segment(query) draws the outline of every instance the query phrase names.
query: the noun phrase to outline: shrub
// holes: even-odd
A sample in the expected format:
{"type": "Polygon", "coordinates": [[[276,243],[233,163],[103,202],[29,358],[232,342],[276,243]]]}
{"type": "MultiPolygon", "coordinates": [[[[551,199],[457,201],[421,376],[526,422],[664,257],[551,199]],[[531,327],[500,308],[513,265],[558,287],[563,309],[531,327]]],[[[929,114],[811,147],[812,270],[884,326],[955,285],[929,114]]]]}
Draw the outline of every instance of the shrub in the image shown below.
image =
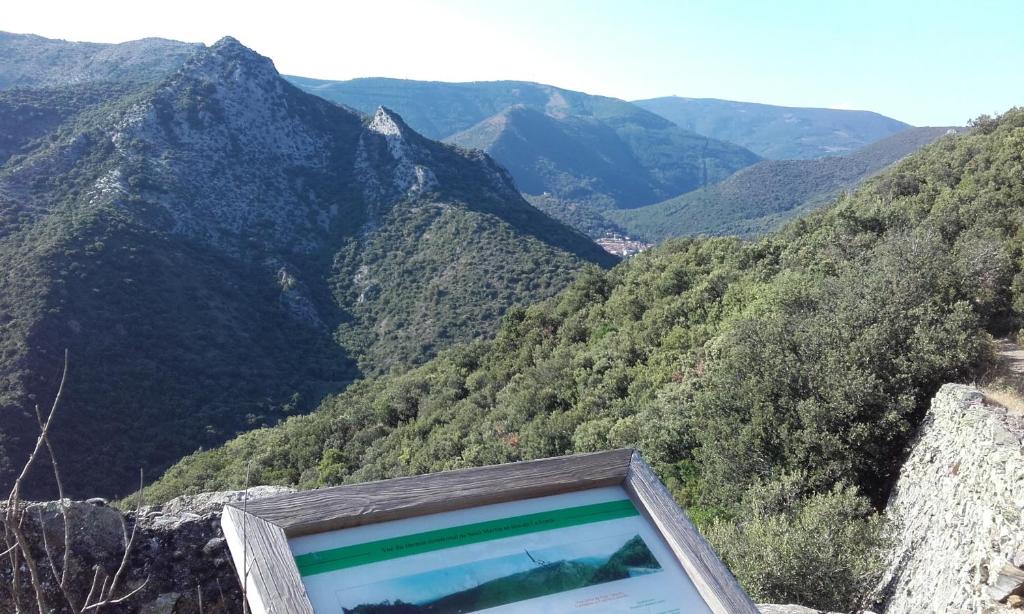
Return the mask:
{"type": "Polygon", "coordinates": [[[753,599],[758,602],[795,603],[827,611],[855,611],[862,605],[884,569],[885,535],[884,524],[865,497],[858,496],[854,488],[839,486],[828,492],[803,497],[796,487],[804,476],[792,476],[785,480],[762,486],[751,492],[740,518],[713,522],[706,535],[753,599]]]}

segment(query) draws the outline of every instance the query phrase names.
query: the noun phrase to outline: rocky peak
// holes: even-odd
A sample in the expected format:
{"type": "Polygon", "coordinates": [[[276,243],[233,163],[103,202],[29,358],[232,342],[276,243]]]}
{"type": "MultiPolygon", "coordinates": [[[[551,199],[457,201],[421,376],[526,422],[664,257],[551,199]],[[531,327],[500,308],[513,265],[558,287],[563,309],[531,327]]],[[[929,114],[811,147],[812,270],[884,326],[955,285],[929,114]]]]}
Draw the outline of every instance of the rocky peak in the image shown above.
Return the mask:
{"type": "Polygon", "coordinates": [[[229,36],[193,55],[175,74],[167,78],[153,95],[128,111],[112,137],[128,169],[144,164],[150,185],[158,187],[140,196],[146,201],[161,205],[168,214],[172,230],[230,250],[245,228],[264,227],[271,236],[262,237],[263,243],[277,247],[290,243],[297,251],[310,252],[317,248],[317,239],[329,223],[331,203],[319,202],[317,194],[296,187],[295,175],[328,172],[331,154],[354,144],[341,141],[336,136],[348,125],[354,133],[361,121],[355,114],[297,90],[280,77],[271,60],[256,53],[229,36]],[[189,194],[189,198],[167,198],[171,194],[189,194]],[[164,161],[158,166],[147,161],[162,157],[164,161]]]}
{"type": "Polygon", "coordinates": [[[201,49],[192,55],[168,82],[165,87],[195,86],[197,81],[201,84],[218,84],[224,87],[230,87],[232,83],[241,84],[258,84],[264,88],[280,92],[284,84],[271,59],[261,55],[243,45],[237,40],[231,37],[224,37],[208,48],[201,49]]]}
{"type": "Polygon", "coordinates": [[[267,67],[276,73],[272,60],[266,56],[262,56],[233,37],[229,36],[225,36],[217,41],[206,49],[206,53],[197,54],[197,56],[205,55],[209,57],[219,58],[224,61],[234,61],[256,65],[258,64],[267,67]]]}
{"type": "Polygon", "coordinates": [[[364,194],[370,202],[379,202],[405,194],[426,192],[438,187],[437,175],[430,167],[431,155],[424,139],[406,125],[398,114],[382,106],[376,111],[359,142],[355,166],[357,176],[364,185],[364,194]]]}
{"type": "Polygon", "coordinates": [[[400,115],[389,109],[383,106],[379,106],[368,126],[369,130],[388,137],[402,137],[410,130],[400,115]]]}

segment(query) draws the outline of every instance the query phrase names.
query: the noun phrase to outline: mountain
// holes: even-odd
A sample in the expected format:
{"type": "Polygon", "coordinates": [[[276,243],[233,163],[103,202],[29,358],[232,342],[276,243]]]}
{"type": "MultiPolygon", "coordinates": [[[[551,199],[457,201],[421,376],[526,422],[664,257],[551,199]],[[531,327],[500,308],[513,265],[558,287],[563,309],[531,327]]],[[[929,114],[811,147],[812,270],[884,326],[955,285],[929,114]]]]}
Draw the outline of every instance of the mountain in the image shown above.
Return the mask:
{"type": "Polygon", "coordinates": [[[1024,250],[1024,176],[1020,171],[1024,129],[1024,108],[995,119],[981,117],[968,131],[936,141],[860,186],[850,195],[754,241],[715,237],[671,240],[605,271],[590,270],[552,299],[508,312],[495,339],[458,346],[410,372],[370,379],[326,399],[318,410],[270,429],[246,433],[219,448],[183,459],[147,491],[147,500],[159,501],[175,495],[266,483],[313,487],[628,446],[641,449],[678,501],[719,547],[732,545],[730,564],[758,582],[746,586],[756,600],[778,603],[803,602],[817,609],[850,612],[882,572],[877,548],[885,541],[882,521],[873,513],[886,502],[905,450],[932,397],[945,381],[974,381],[989,369],[993,355],[990,338],[1018,330],[1024,322],[1024,276],[1018,262],[1024,250]],[[828,591],[807,593],[806,586],[829,586],[828,591]]]}
{"type": "Polygon", "coordinates": [[[98,86],[86,83],[0,92],[0,130],[5,156],[0,172],[0,392],[3,417],[0,481],[8,485],[37,429],[33,403],[48,404],[57,388],[64,348],[69,348],[71,369],[59,428],[53,434],[69,493],[125,493],[136,483],[140,464],[151,477],[187,452],[215,445],[245,429],[274,424],[281,416],[313,408],[326,391],[338,391],[358,376],[417,364],[452,343],[491,334],[508,306],[554,294],[587,265],[610,265],[616,260],[579,233],[549,218],[523,200],[505,171],[487,156],[428,140],[411,130],[396,113],[381,108],[370,118],[298,90],[279,76],[271,61],[227,38],[190,56],[176,72],[154,84],[98,86]]]}
{"type": "Polygon", "coordinates": [[[367,113],[381,105],[394,109],[406,119],[412,127],[428,138],[440,140],[467,129],[513,105],[524,105],[543,110],[552,99],[553,88],[533,83],[508,81],[459,83],[420,81],[386,78],[362,78],[343,81],[320,80],[296,76],[285,76],[289,81],[307,91],[367,113]]]}
{"type": "Polygon", "coordinates": [[[86,110],[103,104],[114,98],[130,93],[134,86],[116,81],[45,87],[22,87],[0,93],[0,166],[12,156],[30,148],[33,141],[43,138],[55,131],[60,125],[86,110]]]}
{"type": "Polygon", "coordinates": [[[635,101],[636,105],[661,116],[688,130],[717,139],[739,144],[768,159],[810,159],[831,155],[842,155],[909,128],[908,124],[873,112],[815,108],[788,107],[714,99],[685,98],[672,96],[635,101]]]}
{"type": "Polygon", "coordinates": [[[361,604],[351,608],[342,607],[344,614],[397,614],[475,612],[604,583],[629,578],[636,574],[659,572],[661,567],[642,539],[637,534],[608,557],[598,556],[569,560],[550,561],[533,568],[504,576],[418,604],[407,603],[400,600],[361,604]]]}
{"type": "Polygon", "coordinates": [[[45,38],[35,35],[0,32],[0,90],[18,87],[31,87],[80,84],[90,82],[124,81],[151,82],[166,76],[182,65],[187,58],[204,46],[155,38],[150,38],[116,44],[73,42],[45,38]]]}
{"type": "Polygon", "coordinates": [[[511,81],[461,83],[420,82],[389,79],[358,79],[338,82],[289,77],[294,83],[310,92],[363,111],[382,105],[396,109],[417,130],[460,146],[481,149],[509,169],[518,187],[534,205],[594,237],[615,229],[602,215],[602,211],[648,205],[717,181],[759,160],[757,156],[741,147],[683,130],[665,119],[622,100],[591,95],[535,83],[511,81]]]}
{"type": "Polygon", "coordinates": [[[650,241],[659,241],[673,237],[704,234],[750,236],[770,231],[789,219],[825,204],[839,193],[852,188],[879,171],[955,129],[943,127],[924,127],[908,129],[864,147],[853,154],[841,157],[827,157],[810,160],[765,160],[738,172],[723,181],[704,189],[692,191],[660,203],[626,211],[609,211],[606,216],[629,233],[650,241]]]}

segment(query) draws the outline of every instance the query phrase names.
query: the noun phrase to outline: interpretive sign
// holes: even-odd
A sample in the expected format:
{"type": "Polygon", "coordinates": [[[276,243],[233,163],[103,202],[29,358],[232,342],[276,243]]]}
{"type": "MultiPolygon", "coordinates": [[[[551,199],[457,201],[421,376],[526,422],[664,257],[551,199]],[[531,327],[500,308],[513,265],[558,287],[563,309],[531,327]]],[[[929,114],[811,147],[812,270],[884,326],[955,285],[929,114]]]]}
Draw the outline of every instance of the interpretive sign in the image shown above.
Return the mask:
{"type": "Polygon", "coordinates": [[[253,612],[350,613],[510,613],[561,612],[652,614],[758,613],[756,608],[636,452],[616,451],[464,470],[283,495],[225,507],[222,525],[237,569],[246,575],[247,596],[253,612]]]}

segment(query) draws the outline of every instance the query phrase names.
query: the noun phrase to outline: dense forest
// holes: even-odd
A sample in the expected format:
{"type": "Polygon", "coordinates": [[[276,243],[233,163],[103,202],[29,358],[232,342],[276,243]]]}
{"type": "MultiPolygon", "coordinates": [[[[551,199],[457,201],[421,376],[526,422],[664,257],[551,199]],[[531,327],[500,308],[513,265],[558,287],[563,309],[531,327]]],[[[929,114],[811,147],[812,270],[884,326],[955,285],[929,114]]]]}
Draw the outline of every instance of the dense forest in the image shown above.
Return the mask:
{"type": "Polygon", "coordinates": [[[555,298],[507,313],[496,339],[458,346],[408,373],[365,380],[324,401],[316,412],[240,436],[222,447],[188,456],[148,490],[149,499],[162,500],[181,493],[240,487],[246,481],[312,487],[625,446],[640,448],[757,601],[794,602],[828,610],[850,609],[874,578],[885,533],[875,511],[884,503],[905,447],[931,396],[943,382],[976,378],[991,360],[991,336],[1018,330],[1024,310],[1024,235],[1024,109],[1015,109],[998,118],[979,117],[968,133],[937,141],[831,205],[755,242],[726,238],[676,239],[605,272],[592,267],[555,298]]]}

